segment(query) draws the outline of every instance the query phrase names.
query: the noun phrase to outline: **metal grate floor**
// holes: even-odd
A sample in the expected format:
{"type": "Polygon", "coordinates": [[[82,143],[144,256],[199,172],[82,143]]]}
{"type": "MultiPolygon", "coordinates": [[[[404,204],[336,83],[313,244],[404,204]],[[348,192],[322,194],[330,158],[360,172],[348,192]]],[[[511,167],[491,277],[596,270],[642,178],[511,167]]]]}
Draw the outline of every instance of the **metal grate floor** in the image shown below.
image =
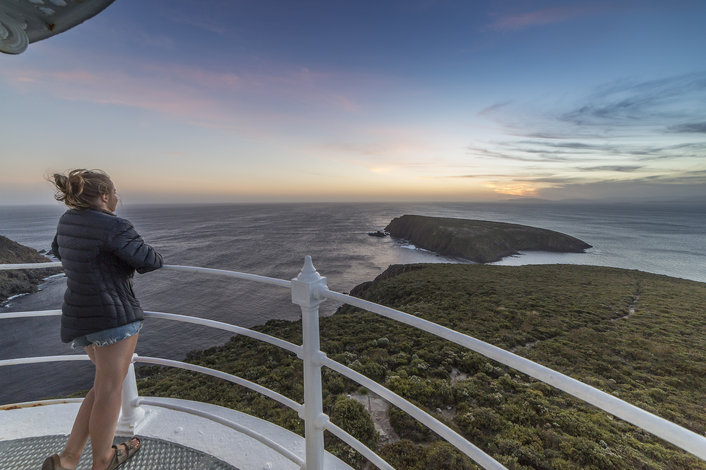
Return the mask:
{"type": "MultiPolygon", "coordinates": [[[[162,440],[141,437],[142,448],[119,469],[123,470],[239,470],[235,467],[202,452],[162,440]]],[[[36,470],[40,468],[44,460],[49,456],[63,449],[67,436],[58,435],[0,441],[0,470],[36,470]]],[[[84,450],[76,470],[91,470],[90,441],[84,450]]],[[[119,437],[115,439],[116,444],[124,441],[125,437],[119,437]]]]}

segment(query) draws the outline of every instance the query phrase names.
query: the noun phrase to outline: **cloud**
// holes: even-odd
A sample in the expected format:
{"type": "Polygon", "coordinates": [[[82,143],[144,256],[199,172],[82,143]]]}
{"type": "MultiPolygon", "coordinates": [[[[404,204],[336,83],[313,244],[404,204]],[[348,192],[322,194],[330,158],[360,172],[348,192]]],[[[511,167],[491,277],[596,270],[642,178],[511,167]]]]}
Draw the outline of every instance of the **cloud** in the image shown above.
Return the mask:
{"type": "Polygon", "coordinates": [[[487,26],[486,30],[500,31],[502,32],[524,30],[532,27],[543,26],[567,21],[582,16],[596,12],[598,10],[595,6],[585,5],[579,6],[564,6],[537,10],[520,14],[504,16],[487,26]]]}
{"type": "Polygon", "coordinates": [[[690,123],[678,124],[671,126],[667,129],[668,132],[679,133],[706,133],[706,122],[697,122],[695,123],[690,123]]]}
{"type": "Polygon", "coordinates": [[[467,147],[468,156],[496,161],[496,165],[506,168],[510,165],[516,174],[526,174],[522,180],[544,186],[540,189],[580,184],[593,184],[602,181],[634,181],[641,184],[658,181],[662,184],[690,184],[704,178],[701,172],[706,171],[706,125],[702,103],[706,100],[706,71],[645,81],[624,80],[611,82],[597,87],[577,100],[550,111],[529,109],[516,102],[499,102],[484,109],[478,115],[504,127],[504,136],[489,142],[475,142],[467,147]],[[639,180],[629,176],[639,176],[639,180]]]}
{"type": "Polygon", "coordinates": [[[507,106],[512,102],[508,101],[505,101],[507,102],[497,103],[489,106],[483,109],[476,114],[479,116],[489,116],[493,114],[498,110],[503,108],[507,106]]]}
{"type": "Polygon", "coordinates": [[[508,146],[502,143],[496,144],[494,145],[498,150],[490,150],[486,148],[474,146],[467,146],[467,155],[477,156],[483,158],[506,160],[522,162],[563,162],[571,160],[570,156],[563,152],[555,154],[551,152],[536,151],[508,146]],[[532,155],[537,153],[541,156],[532,155]]]}
{"type": "Polygon", "coordinates": [[[353,81],[334,73],[313,71],[305,67],[265,65],[258,71],[213,70],[164,62],[142,62],[131,58],[105,63],[99,58],[94,59],[70,57],[64,62],[59,55],[48,67],[15,66],[0,69],[0,80],[22,91],[47,93],[60,99],[134,108],[181,120],[194,126],[232,131],[239,129],[263,129],[276,125],[296,124],[317,113],[352,114],[361,111],[362,105],[349,95],[346,83],[353,81]]]}
{"type": "Polygon", "coordinates": [[[585,103],[581,104],[574,109],[558,115],[558,120],[579,126],[595,126],[601,128],[609,126],[654,126],[664,128],[664,123],[671,124],[677,121],[683,121],[693,117],[703,117],[703,108],[694,104],[703,101],[706,96],[706,73],[697,73],[640,82],[628,81],[619,81],[601,86],[584,99],[585,103]]]}
{"type": "Polygon", "coordinates": [[[485,179],[508,178],[513,178],[513,174],[487,174],[479,173],[477,174],[450,175],[435,177],[441,179],[485,179]]]}
{"type": "Polygon", "coordinates": [[[607,165],[603,166],[583,167],[575,168],[581,171],[592,172],[634,172],[644,167],[642,166],[633,166],[625,165],[621,166],[617,165],[607,165]]]}
{"type": "Polygon", "coordinates": [[[583,183],[590,180],[586,178],[563,176],[543,176],[539,176],[516,178],[513,181],[532,183],[536,184],[539,183],[544,183],[544,186],[557,187],[562,187],[571,184],[583,183]]]}
{"type": "Polygon", "coordinates": [[[702,196],[706,196],[706,186],[706,170],[694,170],[692,171],[686,171],[678,172],[673,174],[661,175],[657,177],[658,181],[671,184],[698,184],[702,185],[701,188],[702,196]]]}
{"type": "Polygon", "coordinates": [[[631,180],[608,180],[572,183],[565,185],[543,188],[538,191],[538,195],[543,198],[554,199],[597,199],[642,202],[649,201],[692,201],[703,206],[704,194],[704,184],[706,184],[706,176],[702,176],[694,178],[687,176],[683,178],[642,178],[631,180]]]}
{"type": "MultiPolygon", "coordinates": [[[[599,151],[614,150],[616,146],[604,144],[594,144],[583,142],[570,142],[543,142],[542,145],[549,147],[556,148],[567,149],[599,151]]],[[[526,143],[532,143],[531,141],[526,143]]]]}

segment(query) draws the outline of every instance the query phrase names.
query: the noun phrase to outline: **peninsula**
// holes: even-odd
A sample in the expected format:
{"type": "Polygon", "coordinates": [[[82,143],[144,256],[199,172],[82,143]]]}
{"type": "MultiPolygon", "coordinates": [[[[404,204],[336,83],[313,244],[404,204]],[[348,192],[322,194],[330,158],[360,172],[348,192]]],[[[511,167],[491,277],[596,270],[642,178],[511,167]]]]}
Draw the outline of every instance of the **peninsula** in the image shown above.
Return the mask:
{"type": "Polygon", "coordinates": [[[479,263],[486,263],[498,261],[504,257],[516,254],[520,251],[581,252],[592,246],[581,240],[559,232],[523,225],[488,221],[434,217],[415,215],[403,215],[392,220],[385,229],[392,237],[408,240],[417,247],[432,251],[445,256],[463,258],[479,263]]]}

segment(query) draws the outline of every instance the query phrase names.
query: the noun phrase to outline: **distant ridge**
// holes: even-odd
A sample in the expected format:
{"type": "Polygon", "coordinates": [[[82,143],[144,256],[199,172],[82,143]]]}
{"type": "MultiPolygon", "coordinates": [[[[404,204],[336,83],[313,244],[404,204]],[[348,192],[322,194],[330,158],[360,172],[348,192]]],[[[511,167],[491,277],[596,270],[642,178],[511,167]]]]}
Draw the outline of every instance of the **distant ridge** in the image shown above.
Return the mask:
{"type": "Polygon", "coordinates": [[[522,251],[581,252],[592,246],[581,240],[559,232],[517,224],[476,220],[434,217],[413,215],[404,215],[392,220],[385,229],[392,237],[406,239],[418,247],[436,252],[445,256],[465,258],[478,263],[493,262],[522,251]]]}

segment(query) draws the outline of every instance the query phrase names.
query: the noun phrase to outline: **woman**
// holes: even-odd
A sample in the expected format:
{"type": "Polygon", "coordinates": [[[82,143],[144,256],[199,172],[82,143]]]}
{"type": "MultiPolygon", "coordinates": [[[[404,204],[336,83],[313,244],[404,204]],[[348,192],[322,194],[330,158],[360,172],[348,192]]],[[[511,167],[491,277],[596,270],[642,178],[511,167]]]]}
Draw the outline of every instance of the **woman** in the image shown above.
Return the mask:
{"type": "Polygon", "coordinates": [[[61,453],[53,455],[45,460],[41,470],[74,470],[88,438],[92,441],[92,470],[111,470],[121,465],[140,448],[140,440],[135,437],[118,446],[112,445],[121,405],[122,383],[130,365],[143,319],[143,312],[132,290],[132,278],[135,271],[143,273],[162,267],[162,257],[138,235],[129,221],[114,215],[118,199],[115,186],[107,174],[99,170],[75,169],[66,175],[54,174],[51,179],[57,190],[55,197],[70,208],[61,216],[51,250],[61,261],[67,277],[67,287],[62,308],[61,327],[61,339],[76,349],[83,348],[95,366],[94,383],[81,405],[65,448],[61,453]]]}

